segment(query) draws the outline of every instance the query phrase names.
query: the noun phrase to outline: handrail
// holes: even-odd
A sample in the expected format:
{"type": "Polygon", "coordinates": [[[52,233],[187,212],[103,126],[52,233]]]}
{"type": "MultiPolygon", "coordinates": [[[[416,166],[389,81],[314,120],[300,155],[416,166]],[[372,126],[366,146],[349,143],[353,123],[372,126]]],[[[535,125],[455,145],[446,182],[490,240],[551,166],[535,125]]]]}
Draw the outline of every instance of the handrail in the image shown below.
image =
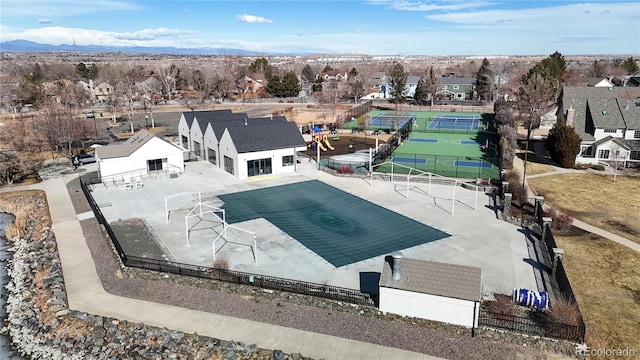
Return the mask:
{"type": "Polygon", "coordinates": [[[133,178],[133,174],[140,173],[140,175],[144,173],[144,174],[148,174],[148,172],[146,168],[141,168],[143,169],[137,169],[119,173],[101,177],[102,181],[106,181],[113,180],[113,181],[118,180],[123,180],[126,175],[131,175],[133,178]]]}

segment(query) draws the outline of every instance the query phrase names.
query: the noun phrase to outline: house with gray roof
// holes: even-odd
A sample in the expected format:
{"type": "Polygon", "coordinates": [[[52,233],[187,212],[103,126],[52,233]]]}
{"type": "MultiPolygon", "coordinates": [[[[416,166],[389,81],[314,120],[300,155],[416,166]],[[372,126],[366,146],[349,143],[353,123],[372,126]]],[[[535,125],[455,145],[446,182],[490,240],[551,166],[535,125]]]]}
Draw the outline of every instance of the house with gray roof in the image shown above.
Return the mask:
{"type": "Polygon", "coordinates": [[[472,100],[474,99],[474,95],[476,83],[476,79],[474,78],[441,77],[439,81],[435,95],[435,98],[439,100],[446,100],[459,101],[472,100]]]}
{"type": "Polygon", "coordinates": [[[245,113],[233,113],[229,111],[182,112],[178,130],[182,147],[191,153],[195,159],[204,160],[232,174],[241,180],[254,176],[292,172],[296,170],[297,158],[297,152],[306,150],[306,143],[297,125],[282,116],[273,116],[262,118],[251,118],[245,113]]]}
{"type": "Polygon", "coordinates": [[[180,174],[184,171],[183,150],[178,147],[144,129],[136,132],[133,136],[122,143],[114,144],[96,148],[95,155],[98,166],[98,172],[104,185],[129,183],[135,180],[141,180],[152,175],[169,174],[180,174]]]}
{"type": "Polygon", "coordinates": [[[640,88],[626,87],[585,87],[565,86],[559,99],[557,117],[566,120],[567,124],[572,125],[582,139],[581,150],[576,159],[576,163],[595,164],[599,163],[608,165],[634,167],[640,166],[640,88]]]}

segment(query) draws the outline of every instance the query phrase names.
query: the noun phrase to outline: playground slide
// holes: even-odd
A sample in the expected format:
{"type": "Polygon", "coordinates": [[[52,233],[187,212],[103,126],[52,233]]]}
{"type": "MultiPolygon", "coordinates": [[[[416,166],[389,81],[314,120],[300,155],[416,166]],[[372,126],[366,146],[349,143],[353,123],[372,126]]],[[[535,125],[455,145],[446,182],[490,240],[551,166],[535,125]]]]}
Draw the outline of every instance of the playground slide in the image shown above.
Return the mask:
{"type": "Polygon", "coordinates": [[[330,143],[328,139],[327,135],[324,135],[322,143],[327,147],[325,148],[327,148],[332,151],[336,149],[330,144],[330,143]]]}
{"type": "Polygon", "coordinates": [[[327,151],[327,149],[320,140],[320,138],[321,137],[317,136],[315,138],[315,143],[319,146],[320,150],[325,151],[327,151]]]}

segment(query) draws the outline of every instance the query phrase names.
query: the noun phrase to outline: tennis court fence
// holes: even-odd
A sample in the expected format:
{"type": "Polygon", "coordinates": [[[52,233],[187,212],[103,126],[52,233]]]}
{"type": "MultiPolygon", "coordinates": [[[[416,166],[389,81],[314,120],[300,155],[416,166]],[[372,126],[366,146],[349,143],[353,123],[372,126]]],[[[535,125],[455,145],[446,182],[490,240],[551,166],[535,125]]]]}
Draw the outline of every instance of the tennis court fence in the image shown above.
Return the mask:
{"type": "MultiPolygon", "coordinates": [[[[374,159],[374,164],[380,164],[386,161],[391,161],[413,168],[452,178],[482,178],[499,179],[500,174],[499,170],[500,159],[497,157],[474,157],[427,154],[403,153],[396,153],[383,157],[381,153],[377,153],[374,159]]],[[[388,172],[392,170],[389,166],[382,166],[377,169],[378,172],[388,172]]],[[[397,173],[407,172],[409,171],[400,167],[393,170],[397,173]]]]}
{"type": "Polygon", "coordinates": [[[81,188],[97,220],[105,229],[123,265],[130,267],[184,276],[188,276],[243,285],[255,286],[260,288],[294,293],[367,306],[374,306],[375,304],[370,294],[353,289],[303,281],[242,272],[210,267],[200,266],[169,261],[162,259],[144,258],[125,253],[118,239],[97,204],[91,193],[90,185],[100,183],[99,178],[81,177],[80,182],[81,188]]]}
{"type": "Polygon", "coordinates": [[[337,125],[341,127],[348,122],[353,118],[357,118],[371,111],[373,102],[372,100],[368,100],[360,105],[350,109],[336,116],[336,121],[337,125]]]}

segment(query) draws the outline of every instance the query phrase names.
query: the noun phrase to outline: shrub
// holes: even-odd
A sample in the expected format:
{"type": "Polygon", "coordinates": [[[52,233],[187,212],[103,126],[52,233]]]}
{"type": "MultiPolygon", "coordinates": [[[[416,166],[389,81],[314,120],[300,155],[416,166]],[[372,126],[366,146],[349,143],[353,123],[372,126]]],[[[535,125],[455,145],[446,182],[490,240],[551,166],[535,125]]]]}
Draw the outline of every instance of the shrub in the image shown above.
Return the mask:
{"type": "Polygon", "coordinates": [[[349,166],[342,166],[336,170],[338,174],[353,174],[354,172],[353,168],[349,166]]]}
{"type": "Polygon", "coordinates": [[[565,297],[560,297],[550,304],[549,311],[545,312],[545,316],[547,320],[552,322],[559,323],[576,326],[580,325],[581,319],[581,314],[575,302],[565,297]]]}
{"type": "Polygon", "coordinates": [[[224,254],[220,254],[218,257],[217,255],[213,265],[214,268],[219,269],[228,270],[230,266],[230,263],[228,257],[224,254]]]}
{"type": "Polygon", "coordinates": [[[568,214],[558,211],[554,209],[549,209],[545,211],[544,216],[552,218],[551,228],[563,231],[569,230],[573,222],[573,217],[568,214]]]}
{"type": "Polygon", "coordinates": [[[600,164],[594,164],[590,166],[591,169],[599,171],[603,171],[605,170],[605,166],[600,164]]]}
{"type": "Polygon", "coordinates": [[[516,316],[520,315],[520,309],[516,304],[512,302],[510,295],[498,294],[494,294],[495,300],[487,302],[487,309],[494,314],[498,314],[516,316]]]}

